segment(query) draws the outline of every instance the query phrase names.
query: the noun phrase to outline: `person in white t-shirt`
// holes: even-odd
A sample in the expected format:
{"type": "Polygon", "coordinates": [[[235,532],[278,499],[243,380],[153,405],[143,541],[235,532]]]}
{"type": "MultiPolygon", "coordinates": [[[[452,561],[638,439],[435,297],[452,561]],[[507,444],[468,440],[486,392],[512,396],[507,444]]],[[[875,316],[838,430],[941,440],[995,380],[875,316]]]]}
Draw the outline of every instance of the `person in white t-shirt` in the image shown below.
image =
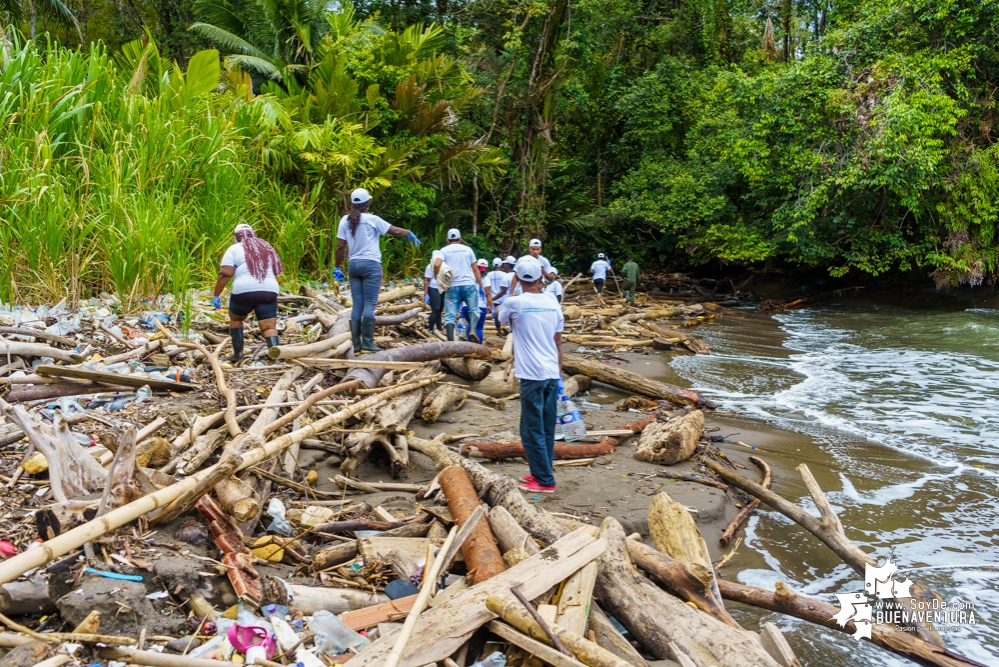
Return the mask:
{"type": "Polygon", "coordinates": [[[342,217],[338,227],[334,277],[339,282],[345,280],[341,265],[349,250],[349,273],[352,301],[350,325],[355,355],[362,351],[375,352],[381,349],[374,345],[375,317],[374,313],[382,280],[380,237],[387,233],[397,238],[406,238],[417,246],[421,243],[411,231],[391,225],[378,216],[367,212],[372,198],[366,189],[358,188],[351,192],[352,211],[342,217]]]}
{"type": "Polygon", "coordinates": [[[498,334],[501,329],[498,318],[498,309],[505,299],[510,284],[511,274],[503,270],[504,265],[503,260],[497,257],[493,261],[493,271],[486,274],[485,280],[490,290],[494,306],[493,311],[494,322],[498,334]]]}
{"type": "MultiPolygon", "coordinates": [[[[542,244],[540,240],[536,238],[529,241],[529,254],[523,257],[530,256],[540,263],[542,270],[542,277],[550,280],[554,276],[551,272],[552,266],[549,260],[541,255],[542,248],[542,244]]],[[[521,292],[519,281],[515,271],[511,281],[510,294],[518,296],[521,292]]]]}
{"type": "Polygon", "coordinates": [[[542,266],[533,257],[522,257],[514,267],[523,288],[523,294],[508,298],[500,308],[500,322],[509,323],[513,337],[515,376],[519,379],[521,440],[530,468],[530,474],[521,478],[521,489],[534,492],[552,492],[556,489],[553,471],[555,423],[557,415],[557,400],[564,387],[561,377],[562,359],[561,337],[564,325],[564,317],[556,301],[542,292],[542,266]]]}
{"type": "Polygon", "coordinates": [[[589,271],[593,276],[593,282],[597,293],[598,301],[598,307],[602,307],[602,292],[608,271],[613,275],[613,270],[611,267],[610,262],[606,260],[604,253],[599,253],[596,260],[591,265],[589,271]]]}
{"type": "MultiPolygon", "coordinates": [[[[461,243],[461,232],[453,227],[447,234],[448,244],[440,250],[441,257],[435,260],[433,270],[436,277],[442,263],[446,263],[452,270],[452,277],[450,285],[445,294],[445,328],[448,340],[454,341],[454,330],[460,303],[464,302],[469,308],[469,340],[476,343],[482,343],[476,333],[479,316],[478,294],[483,284],[474,251],[461,243]]],[[[491,294],[487,290],[485,294],[488,310],[493,307],[491,294]]]]}
{"type": "Polygon", "coordinates": [[[269,348],[278,344],[276,325],[278,292],[280,288],[275,277],[283,272],[283,266],[277,253],[269,243],[256,237],[252,228],[245,224],[238,224],[234,231],[237,243],[229,247],[223,255],[214,291],[213,302],[215,309],[221,309],[220,295],[231,279],[233,283],[229,304],[229,328],[233,351],[229,358],[231,362],[238,362],[242,357],[244,342],[243,322],[252,310],[255,314],[261,331],[269,348]]]}
{"type": "Polygon", "coordinates": [[[547,281],[547,284],[544,289],[544,293],[549,294],[555,297],[559,304],[562,304],[563,291],[563,287],[561,283],[558,279],[558,271],[554,266],[551,271],[555,276],[553,280],[547,281]]]}
{"type": "Polygon", "coordinates": [[[429,332],[433,333],[435,329],[443,330],[442,314],[444,302],[444,296],[438,285],[433,268],[435,261],[442,256],[439,250],[434,250],[430,261],[425,269],[424,276],[424,281],[425,303],[431,307],[431,312],[429,317],[428,326],[429,332]]]}

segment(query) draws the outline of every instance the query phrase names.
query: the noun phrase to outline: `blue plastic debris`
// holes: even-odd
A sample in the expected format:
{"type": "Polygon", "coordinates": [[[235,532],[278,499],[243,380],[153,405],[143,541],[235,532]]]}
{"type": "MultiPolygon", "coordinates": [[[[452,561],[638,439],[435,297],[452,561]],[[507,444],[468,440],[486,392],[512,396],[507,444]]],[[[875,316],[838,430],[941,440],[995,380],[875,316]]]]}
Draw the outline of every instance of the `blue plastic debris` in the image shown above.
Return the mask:
{"type": "Polygon", "coordinates": [[[139,582],[143,581],[143,577],[138,575],[129,575],[112,572],[101,571],[87,566],[84,573],[92,574],[103,577],[112,579],[130,581],[135,581],[139,582]]]}

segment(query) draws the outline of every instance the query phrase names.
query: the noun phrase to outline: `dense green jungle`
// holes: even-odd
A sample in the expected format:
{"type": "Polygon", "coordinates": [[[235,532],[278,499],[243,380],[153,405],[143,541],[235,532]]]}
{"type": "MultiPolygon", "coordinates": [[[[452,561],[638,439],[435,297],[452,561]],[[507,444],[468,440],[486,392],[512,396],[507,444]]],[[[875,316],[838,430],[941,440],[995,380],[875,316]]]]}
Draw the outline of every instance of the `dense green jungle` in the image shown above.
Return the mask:
{"type": "Polygon", "coordinates": [[[963,0],[361,0],[0,0],[0,250],[0,301],[33,302],[116,291],[125,302],[208,284],[238,221],[250,223],[279,250],[289,281],[328,280],[336,226],[351,188],[366,187],[375,193],[373,212],[418,234],[422,247],[385,240],[386,270],[396,277],[415,276],[448,227],[457,226],[482,257],[521,253],[536,235],[564,273],[584,270],[598,249],[619,260],[633,254],[645,269],[776,269],[861,278],[907,271],[944,287],[989,283],[997,276],[999,207],[997,3],[963,0]]]}

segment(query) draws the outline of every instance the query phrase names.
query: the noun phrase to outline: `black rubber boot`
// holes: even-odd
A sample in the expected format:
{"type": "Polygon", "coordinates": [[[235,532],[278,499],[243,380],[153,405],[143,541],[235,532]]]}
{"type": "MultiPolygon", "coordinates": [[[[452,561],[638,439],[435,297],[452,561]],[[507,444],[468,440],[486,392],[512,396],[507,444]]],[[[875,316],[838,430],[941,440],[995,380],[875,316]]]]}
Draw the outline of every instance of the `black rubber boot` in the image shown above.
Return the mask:
{"type": "Polygon", "coordinates": [[[455,324],[446,324],[445,327],[448,341],[455,341],[454,334],[455,324]]]}
{"type": "Polygon", "coordinates": [[[278,346],[279,342],[278,336],[270,336],[266,338],[267,349],[278,346]]]}
{"type": "Polygon", "coordinates": [[[234,363],[242,359],[244,343],[244,331],[242,327],[238,328],[230,328],[229,330],[233,349],[233,353],[227,358],[230,362],[234,363]]]}
{"type": "Polygon", "coordinates": [[[375,323],[375,318],[362,318],[360,322],[361,338],[361,350],[369,352],[378,352],[383,349],[374,345],[375,323]]]}
{"type": "Polygon", "coordinates": [[[361,320],[350,320],[350,327],[353,345],[354,354],[360,353],[362,344],[361,339],[361,320]]]}

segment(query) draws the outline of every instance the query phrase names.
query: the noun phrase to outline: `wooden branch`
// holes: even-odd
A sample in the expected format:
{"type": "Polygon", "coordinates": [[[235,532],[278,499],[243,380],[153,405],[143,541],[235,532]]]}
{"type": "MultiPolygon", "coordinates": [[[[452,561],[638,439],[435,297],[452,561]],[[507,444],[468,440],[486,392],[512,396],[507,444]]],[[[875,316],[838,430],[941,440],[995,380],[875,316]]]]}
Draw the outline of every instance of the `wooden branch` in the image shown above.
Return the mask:
{"type": "Polygon", "coordinates": [[[401,370],[403,371],[419,369],[425,365],[421,362],[410,362],[374,361],[362,359],[349,360],[335,359],[304,358],[299,360],[302,363],[312,366],[328,369],[361,368],[372,368],[392,370],[401,370]]]}
{"type": "MultiPolygon", "coordinates": [[[[735,535],[741,526],[757,508],[761,502],[759,498],[755,498],[745,505],[733,520],[731,521],[722,534],[719,540],[720,544],[727,545],[735,535]]],[[[766,489],[770,489],[772,478],[772,473],[767,463],[758,457],[750,456],[748,460],[758,467],[763,473],[762,487],[766,489]]]]}
{"type": "Polygon", "coordinates": [[[286,359],[296,359],[307,358],[313,355],[331,350],[351,339],[351,334],[348,332],[326,338],[313,343],[298,345],[279,345],[269,348],[267,355],[271,360],[286,359]]]}
{"type": "Polygon", "coordinates": [[[528,653],[555,667],[583,667],[584,663],[564,655],[551,647],[524,634],[508,624],[495,620],[486,625],[489,630],[509,642],[523,649],[528,653]]]}
{"type": "Polygon", "coordinates": [[[46,357],[69,363],[80,363],[84,361],[84,357],[76,352],[71,352],[45,344],[37,343],[25,343],[0,340],[0,356],[4,357],[9,356],[46,357]]]}
{"type": "Polygon", "coordinates": [[[48,365],[36,367],[35,372],[43,377],[82,379],[109,385],[118,385],[139,388],[146,385],[155,390],[176,391],[185,392],[200,388],[197,385],[166,380],[156,380],[149,377],[145,377],[87,370],[68,366],[61,366],[48,365]]]}
{"type": "MultiPolygon", "coordinates": [[[[452,357],[473,357],[481,359],[488,359],[491,355],[491,350],[485,346],[463,341],[442,341],[415,345],[402,348],[394,348],[368,355],[364,358],[369,361],[430,361],[452,357]]],[[[386,370],[381,368],[354,368],[344,379],[360,379],[365,386],[369,388],[377,387],[386,370]]]]}
{"type": "MultiPolygon", "coordinates": [[[[759,484],[736,473],[705,457],[704,464],[728,483],[749,493],[796,522],[825,544],[859,575],[865,576],[867,564],[878,568],[877,562],[868,556],[846,536],[838,517],[804,464],[798,466],[798,470],[813,494],[813,499],[823,515],[821,519],[813,516],[800,507],[759,484]]],[[[912,597],[931,605],[940,597],[914,581],[911,589],[912,597]]],[[[942,646],[942,641],[935,630],[922,630],[918,634],[925,640],[942,646]]]]}
{"type": "Polygon", "coordinates": [[[647,378],[639,374],[596,361],[592,361],[573,354],[568,354],[563,356],[563,368],[564,372],[583,374],[594,380],[617,387],[621,389],[656,399],[665,400],[677,405],[690,405],[710,407],[703,397],[696,391],[678,387],[647,378]]]}
{"type": "MultiPolygon", "coordinates": [[[[720,579],[719,587],[725,599],[802,619],[824,627],[853,635],[856,630],[855,624],[850,620],[842,628],[834,618],[840,611],[835,606],[797,594],[783,582],[776,583],[776,592],[720,579]]],[[[870,643],[907,658],[918,664],[934,667],[986,667],[980,663],[916,636],[896,630],[893,625],[872,624],[870,643]]]]}
{"type": "Polygon", "coordinates": [[[0,334],[5,335],[13,335],[31,337],[61,344],[67,347],[76,348],[76,342],[66,337],[48,333],[42,330],[35,329],[28,327],[4,326],[0,326],[0,334]]]}
{"type": "MultiPolygon", "coordinates": [[[[642,431],[647,426],[655,421],[655,415],[650,415],[647,419],[626,424],[617,430],[621,432],[620,436],[606,438],[598,443],[571,443],[555,442],[555,459],[564,459],[587,458],[605,455],[613,451],[624,439],[642,431]]],[[[461,446],[461,456],[500,460],[519,457],[526,458],[526,454],[521,442],[494,443],[473,442],[461,446]]]]}

